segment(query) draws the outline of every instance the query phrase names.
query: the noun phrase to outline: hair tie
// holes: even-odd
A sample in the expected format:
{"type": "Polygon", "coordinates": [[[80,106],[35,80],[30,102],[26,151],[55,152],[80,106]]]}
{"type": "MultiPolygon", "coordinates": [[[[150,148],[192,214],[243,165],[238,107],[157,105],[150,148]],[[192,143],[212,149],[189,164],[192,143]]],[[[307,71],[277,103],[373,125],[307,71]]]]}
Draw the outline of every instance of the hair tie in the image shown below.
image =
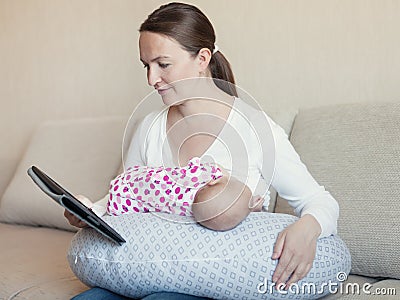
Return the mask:
{"type": "Polygon", "coordinates": [[[212,53],[213,55],[220,50],[217,44],[215,44],[214,49],[212,53]]]}

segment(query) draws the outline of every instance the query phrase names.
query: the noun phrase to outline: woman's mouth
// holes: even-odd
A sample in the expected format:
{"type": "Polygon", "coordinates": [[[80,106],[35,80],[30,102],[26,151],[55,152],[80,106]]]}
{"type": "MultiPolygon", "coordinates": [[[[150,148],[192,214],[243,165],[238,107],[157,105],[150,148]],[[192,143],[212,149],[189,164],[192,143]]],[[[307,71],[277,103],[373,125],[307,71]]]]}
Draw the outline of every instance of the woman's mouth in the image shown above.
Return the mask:
{"type": "Polygon", "coordinates": [[[167,93],[170,88],[170,87],[166,88],[163,88],[157,89],[157,92],[162,96],[163,96],[167,93]]]}

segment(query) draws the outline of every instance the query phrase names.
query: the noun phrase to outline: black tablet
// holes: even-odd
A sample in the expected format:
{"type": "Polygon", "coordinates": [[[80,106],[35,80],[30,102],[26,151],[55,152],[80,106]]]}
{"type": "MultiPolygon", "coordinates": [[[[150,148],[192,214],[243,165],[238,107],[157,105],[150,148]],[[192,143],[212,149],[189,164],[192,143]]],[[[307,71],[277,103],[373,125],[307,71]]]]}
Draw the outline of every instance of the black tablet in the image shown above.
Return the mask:
{"type": "Polygon", "coordinates": [[[96,230],[100,233],[109,238],[120,245],[126,242],[117,232],[91,210],[82,203],[42,171],[38,168],[34,166],[28,169],[28,174],[44,193],[45,193],[70,212],[96,230]]]}

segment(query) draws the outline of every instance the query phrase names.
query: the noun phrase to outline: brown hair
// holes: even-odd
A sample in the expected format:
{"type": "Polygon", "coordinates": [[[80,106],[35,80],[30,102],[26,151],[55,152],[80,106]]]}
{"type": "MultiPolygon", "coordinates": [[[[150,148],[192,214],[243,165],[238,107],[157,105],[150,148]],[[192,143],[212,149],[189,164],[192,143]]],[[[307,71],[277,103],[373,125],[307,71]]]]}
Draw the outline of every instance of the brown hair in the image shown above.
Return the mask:
{"type": "MultiPolygon", "coordinates": [[[[204,14],[195,6],[187,4],[173,2],[160,7],[150,14],[140,27],[139,32],[147,31],[165,35],[177,41],[183,48],[194,56],[196,56],[202,48],[208,48],[213,52],[215,45],[215,33],[212,24],[204,14]]],[[[237,96],[234,77],[230,64],[223,54],[219,50],[212,55],[209,65],[211,75],[215,83],[220,89],[233,96],[237,96]]]]}

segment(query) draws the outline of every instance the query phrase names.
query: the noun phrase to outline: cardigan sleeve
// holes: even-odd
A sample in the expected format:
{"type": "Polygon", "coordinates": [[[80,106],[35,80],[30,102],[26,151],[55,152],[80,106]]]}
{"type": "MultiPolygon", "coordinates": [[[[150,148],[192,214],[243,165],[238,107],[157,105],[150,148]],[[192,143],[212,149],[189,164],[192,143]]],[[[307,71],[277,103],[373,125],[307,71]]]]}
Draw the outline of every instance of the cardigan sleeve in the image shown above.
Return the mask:
{"type": "Polygon", "coordinates": [[[274,138],[275,144],[275,171],[272,181],[272,185],[281,197],[287,200],[289,204],[293,207],[296,215],[301,216],[309,214],[315,217],[321,227],[321,232],[320,237],[324,237],[337,233],[337,222],[339,215],[339,207],[337,202],[329,192],[325,190],[324,186],[319,185],[309,172],[292,145],[283,129],[269,118],[274,138]]]}

